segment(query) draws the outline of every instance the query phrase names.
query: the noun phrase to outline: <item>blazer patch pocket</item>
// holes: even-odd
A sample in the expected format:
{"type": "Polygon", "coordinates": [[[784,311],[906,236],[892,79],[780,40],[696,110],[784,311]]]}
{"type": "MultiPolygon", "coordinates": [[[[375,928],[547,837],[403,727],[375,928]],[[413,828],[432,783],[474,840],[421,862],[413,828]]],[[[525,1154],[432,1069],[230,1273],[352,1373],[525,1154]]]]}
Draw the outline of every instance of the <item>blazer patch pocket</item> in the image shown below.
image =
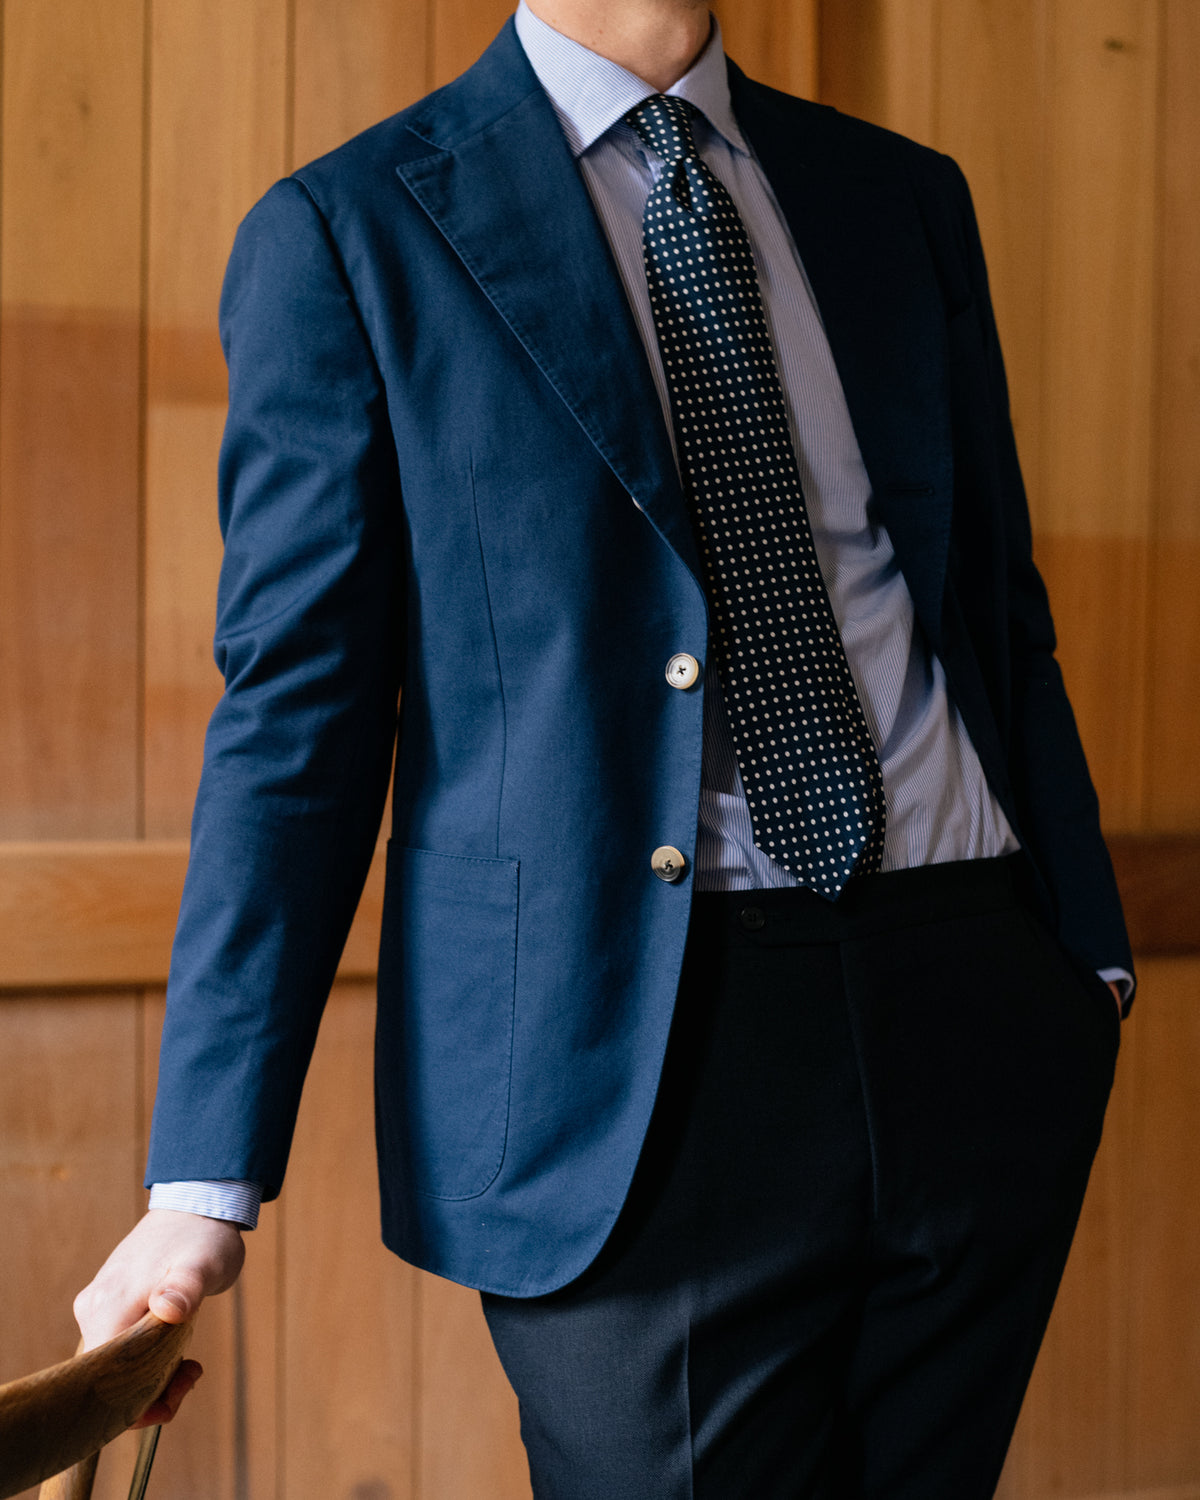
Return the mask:
{"type": "Polygon", "coordinates": [[[482,1194],[498,1174],[504,1154],[508,1122],[514,1013],[518,878],[518,861],[465,857],[389,845],[379,970],[379,992],[375,1066],[381,1168],[433,1198],[462,1199],[482,1194]]]}

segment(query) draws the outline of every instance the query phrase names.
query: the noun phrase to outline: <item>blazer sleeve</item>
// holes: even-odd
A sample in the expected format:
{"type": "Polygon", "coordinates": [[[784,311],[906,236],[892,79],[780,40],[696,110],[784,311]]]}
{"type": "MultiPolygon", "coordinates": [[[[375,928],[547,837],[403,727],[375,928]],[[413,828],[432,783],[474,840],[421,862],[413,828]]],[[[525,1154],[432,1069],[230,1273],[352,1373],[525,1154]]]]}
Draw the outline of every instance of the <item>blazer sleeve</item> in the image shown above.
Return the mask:
{"type": "Polygon", "coordinates": [[[1056,637],[1046,590],[1033,560],[1032,531],[1010,415],[1008,391],[980,237],[967,183],[956,163],[941,158],[950,174],[960,243],[975,308],[980,319],[991,411],[989,415],[1002,514],[1008,590],[1008,649],[1011,666],[1009,764],[1026,844],[1053,897],[1060,943],[1083,971],[1120,967],[1133,973],[1133,961],[1111,861],[1101,833],[1099,806],[1055,652],[1056,637]]]}
{"type": "Polygon", "coordinates": [[[328,228],[302,184],[286,179],[250,213],[237,235],[222,295],[221,326],[230,379],[230,408],[219,464],[220,518],[225,543],[214,650],[226,687],[210,723],[192,830],[191,855],[173,953],[147,1181],[237,1179],[261,1183],[268,1198],[279,1192],[311,1048],[372,855],[385,798],[395,735],[403,632],[402,541],[398,471],[381,378],[328,228]]]}

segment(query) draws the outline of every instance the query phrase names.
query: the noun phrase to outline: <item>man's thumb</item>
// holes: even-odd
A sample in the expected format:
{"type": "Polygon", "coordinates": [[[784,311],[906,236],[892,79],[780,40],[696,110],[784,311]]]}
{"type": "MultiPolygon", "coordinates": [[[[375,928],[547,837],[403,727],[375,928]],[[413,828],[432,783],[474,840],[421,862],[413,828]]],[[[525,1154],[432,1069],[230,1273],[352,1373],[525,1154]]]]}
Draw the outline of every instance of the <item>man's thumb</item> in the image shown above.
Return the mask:
{"type": "Polygon", "coordinates": [[[165,1285],[152,1292],[148,1301],[149,1310],[162,1321],[173,1324],[183,1323],[194,1310],[193,1299],[175,1285],[165,1285]]]}

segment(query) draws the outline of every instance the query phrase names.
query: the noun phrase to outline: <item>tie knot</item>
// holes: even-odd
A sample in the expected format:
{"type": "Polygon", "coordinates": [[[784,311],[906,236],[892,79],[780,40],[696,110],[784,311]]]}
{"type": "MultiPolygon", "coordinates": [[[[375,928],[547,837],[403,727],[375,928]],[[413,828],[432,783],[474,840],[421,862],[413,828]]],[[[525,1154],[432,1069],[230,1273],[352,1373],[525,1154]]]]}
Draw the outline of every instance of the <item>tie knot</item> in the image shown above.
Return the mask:
{"type": "Polygon", "coordinates": [[[682,99],[658,93],[649,97],[624,117],[644,143],[659,155],[668,166],[682,159],[697,156],[692,127],[692,106],[682,99]]]}

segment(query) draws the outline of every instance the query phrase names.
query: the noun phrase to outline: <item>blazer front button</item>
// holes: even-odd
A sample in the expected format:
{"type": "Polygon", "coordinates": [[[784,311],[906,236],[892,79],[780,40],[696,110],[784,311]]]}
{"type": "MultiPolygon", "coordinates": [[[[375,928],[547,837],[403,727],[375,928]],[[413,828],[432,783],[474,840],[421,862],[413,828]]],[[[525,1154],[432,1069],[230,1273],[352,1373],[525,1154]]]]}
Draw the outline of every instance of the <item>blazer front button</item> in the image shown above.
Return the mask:
{"type": "Polygon", "coordinates": [[[656,876],[665,882],[672,883],[678,881],[686,871],[686,861],[682,853],[672,846],[661,846],[654,851],[651,858],[652,868],[656,876]]]}
{"type": "Polygon", "coordinates": [[[700,672],[700,667],[696,658],[685,652],[671,656],[666,666],[666,679],[674,687],[680,689],[689,689],[697,682],[700,672]]]}

